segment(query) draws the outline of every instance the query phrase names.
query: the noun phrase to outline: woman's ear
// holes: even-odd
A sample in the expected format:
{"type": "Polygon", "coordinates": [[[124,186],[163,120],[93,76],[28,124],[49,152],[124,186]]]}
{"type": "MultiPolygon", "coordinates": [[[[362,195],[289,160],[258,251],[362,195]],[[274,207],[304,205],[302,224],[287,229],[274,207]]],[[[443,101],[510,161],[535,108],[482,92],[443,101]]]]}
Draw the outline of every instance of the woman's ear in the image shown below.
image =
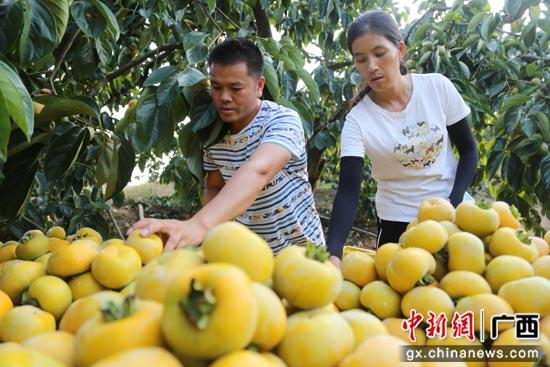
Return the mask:
{"type": "Polygon", "coordinates": [[[399,52],[400,60],[404,60],[407,53],[407,49],[405,44],[404,41],[400,41],[399,46],[399,52]]]}

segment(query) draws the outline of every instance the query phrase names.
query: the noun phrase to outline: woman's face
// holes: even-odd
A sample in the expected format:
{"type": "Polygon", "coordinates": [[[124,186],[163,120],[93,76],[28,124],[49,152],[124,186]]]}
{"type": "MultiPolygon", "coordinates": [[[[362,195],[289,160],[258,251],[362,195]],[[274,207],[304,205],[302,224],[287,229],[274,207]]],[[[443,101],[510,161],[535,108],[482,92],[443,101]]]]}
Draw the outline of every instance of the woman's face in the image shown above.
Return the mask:
{"type": "Polygon", "coordinates": [[[400,71],[400,61],[405,55],[405,43],[401,41],[398,47],[380,34],[370,32],[364,34],[356,39],[352,45],[352,53],[356,68],[363,78],[366,84],[375,92],[381,92],[385,91],[392,86],[398,85],[401,76],[400,71]]]}

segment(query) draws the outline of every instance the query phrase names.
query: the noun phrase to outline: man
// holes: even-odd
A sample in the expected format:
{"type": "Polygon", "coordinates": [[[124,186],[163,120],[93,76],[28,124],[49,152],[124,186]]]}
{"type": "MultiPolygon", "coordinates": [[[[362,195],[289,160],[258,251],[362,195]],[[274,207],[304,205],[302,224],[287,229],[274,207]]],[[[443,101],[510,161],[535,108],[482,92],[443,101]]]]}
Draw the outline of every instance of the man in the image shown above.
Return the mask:
{"type": "Polygon", "coordinates": [[[155,232],[160,232],[168,236],[164,251],[189,246],[198,246],[203,240],[208,230],[217,224],[234,219],[247,226],[266,240],[275,253],[289,245],[311,241],[319,246],[325,243],[319,216],[314,206],[313,196],[307,173],[307,161],[303,128],[299,117],[296,112],[272,102],[260,100],[265,83],[263,72],[263,60],[261,52],[251,41],[241,38],[227,40],[213,49],[208,60],[210,71],[211,93],[214,104],[222,120],[229,125],[229,131],[220,142],[204,150],[204,167],[207,174],[205,193],[205,206],[190,219],[185,221],[170,220],[144,219],[134,224],[130,230],[142,229],[143,237],[155,232]]]}

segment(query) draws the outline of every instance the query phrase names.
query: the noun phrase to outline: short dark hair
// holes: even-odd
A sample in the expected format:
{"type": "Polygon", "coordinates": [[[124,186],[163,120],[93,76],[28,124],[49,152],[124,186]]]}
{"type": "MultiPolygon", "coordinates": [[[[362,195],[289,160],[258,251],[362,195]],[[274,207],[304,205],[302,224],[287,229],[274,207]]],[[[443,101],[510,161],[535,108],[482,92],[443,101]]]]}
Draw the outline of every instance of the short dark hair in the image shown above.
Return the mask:
{"type": "Polygon", "coordinates": [[[233,65],[243,62],[247,65],[248,74],[257,78],[261,77],[263,73],[263,58],[260,49],[251,41],[245,38],[232,38],[224,41],[213,49],[212,49],[208,58],[208,65],[216,64],[225,65],[233,65]]]}

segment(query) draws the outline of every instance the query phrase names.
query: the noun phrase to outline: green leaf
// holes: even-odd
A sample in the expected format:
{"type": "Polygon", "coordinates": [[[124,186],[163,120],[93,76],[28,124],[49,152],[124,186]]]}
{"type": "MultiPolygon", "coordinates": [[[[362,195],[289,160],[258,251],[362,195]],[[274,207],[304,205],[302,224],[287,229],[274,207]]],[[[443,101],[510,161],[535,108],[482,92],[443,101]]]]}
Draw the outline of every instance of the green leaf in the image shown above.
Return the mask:
{"type": "Polygon", "coordinates": [[[263,74],[265,78],[266,82],[266,86],[269,92],[276,102],[278,99],[280,94],[279,91],[279,85],[277,72],[271,63],[264,59],[264,70],[263,74]]]}
{"type": "Polygon", "coordinates": [[[154,85],[160,83],[175,71],[176,67],[171,65],[169,66],[163,67],[156,70],[151,73],[145,81],[143,85],[145,87],[154,85]]]}
{"type": "Polygon", "coordinates": [[[202,32],[187,32],[183,37],[183,45],[185,50],[190,49],[204,43],[204,41],[207,37],[207,34],[206,34],[202,32]]]}
{"type": "Polygon", "coordinates": [[[24,209],[24,207],[30,196],[33,184],[35,181],[35,176],[38,166],[38,162],[37,157],[44,145],[39,144],[34,144],[29,148],[11,157],[4,166],[3,170],[4,178],[0,186],[0,192],[5,193],[9,193],[9,195],[0,195],[0,215],[8,219],[15,219],[24,209]]]}
{"type": "Polygon", "coordinates": [[[514,94],[516,95],[507,96],[502,105],[502,109],[506,110],[511,108],[514,107],[523,105],[528,101],[529,101],[530,97],[522,94],[514,94]]]}
{"type": "Polygon", "coordinates": [[[100,109],[92,98],[85,96],[79,96],[72,98],[53,96],[40,96],[35,98],[35,101],[45,106],[36,118],[36,122],[50,121],[54,121],[66,116],[81,115],[85,115],[93,117],[99,121],[100,115],[100,109]]]}
{"type": "Polygon", "coordinates": [[[484,20],[481,26],[480,30],[480,34],[482,38],[482,39],[487,40],[489,39],[492,32],[492,29],[494,24],[494,20],[492,15],[488,15],[484,20]]]}
{"type": "Polygon", "coordinates": [[[481,12],[480,13],[476,13],[471,19],[468,24],[467,31],[468,33],[472,33],[476,30],[478,26],[483,20],[483,18],[488,14],[481,12]]]}
{"type": "Polygon", "coordinates": [[[106,140],[101,146],[101,150],[98,159],[96,169],[96,175],[97,185],[101,186],[106,183],[105,194],[106,198],[108,199],[112,197],[118,187],[119,175],[120,170],[119,165],[123,163],[119,161],[121,142],[121,140],[116,134],[111,137],[105,136],[106,140]]]}
{"type": "Polygon", "coordinates": [[[547,192],[550,192],[550,155],[547,154],[541,161],[540,166],[541,175],[547,192]]]}
{"type": "Polygon", "coordinates": [[[101,64],[105,66],[109,64],[113,56],[113,51],[112,44],[107,40],[103,34],[99,38],[94,39],[95,48],[101,64]]]}
{"type": "Polygon", "coordinates": [[[274,40],[270,38],[268,39],[263,39],[262,38],[261,43],[265,49],[272,57],[277,58],[279,57],[280,52],[279,48],[279,44],[274,40]]]}
{"type": "Polygon", "coordinates": [[[182,121],[188,116],[190,107],[186,100],[185,100],[183,96],[180,95],[170,104],[174,123],[177,125],[178,123],[182,121]]]}
{"type": "Polygon", "coordinates": [[[99,0],[88,0],[86,1],[78,1],[73,4],[70,9],[71,15],[80,29],[89,37],[97,39],[101,36],[103,32],[107,33],[110,39],[114,41],[118,40],[120,33],[119,26],[115,16],[109,8],[99,0]]]}
{"type": "Polygon", "coordinates": [[[225,128],[227,125],[220,119],[219,119],[211,126],[211,130],[208,138],[204,145],[206,147],[208,147],[218,142],[225,134],[225,128]]]}
{"type": "Polygon", "coordinates": [[[99,62],[98,56],[96,55],[95,48],[95,41],[87,37],[81,37],[76,43],[73,50],[71,62],[72,62],[72,67],[77,77],[89,78],[92,77],[96,70],[99,62]]]}
{"type": "Polygon", "coordinates": [[[459,61],[459,65],[462,73],[466,79],[470,79],[471,74],[469,69],[467,65],[461,61],[459,61]]]}
{"type": "Polygon", "coordinates": [[[336,143],[335,139],[328,133],[326,132],[319,132],[313,137],[313,141],[314,145],[319,151],[323,151],[325,148],[329,148],[334,146],[336,143]]]}
{"type": "Polygon", "coordinates": [[[523,139],[523,141],[517,145],[513,151],[518,157],[525,160],[526,159],[537,153],[538,150],[540,145],[540,141],[538,141],[531,139],[523,139]]]}
{"type": "Polygon", "coordinates": [[[213,123],[218,117],[217,112],[213,104],[212,99],[207,89],[205,89],[198,92],[195,96],[191,105],[189,115],[190,121],[191,119],[190,125],[195,133],[213,123]]]}
{"type": "Polygon", "coordinates": [[[71,123],[63,123],[56,126],[53,131],[53,134],[48,145],[44,161],[44,172],[46,177],[49,182],[53,182],[58,179],[62,178],[73,165],[84,146],[84,141],[88,138],[89,130],[71,123]]]}
{"type": "Polygon", "coordinates": [[[538,111],[535,115],[539,122],[538,126],[541,134],[545,143],[550,143],[550,120],[546,114],[542,112],[538,111]]]}
{"type": "Polygon", "coordinates": [[[70,11],[72,17],[77,25],[84,34],[91,38],[98,38],[107,26],[107,22],[105,18],[100,15],[96,7],[90,1],[77,1],[71,6],[70,11]]]}
{"type": "Polygon", "coordinates": [[[23,18],[24,24],[19,43],[19,60],[21,64],[26,65],[41,58],[54,50],[61,41],[67,27],[69,16],[69,7],[72,0],[27,0],[23,6],[23,18]]]}
{"type": "Polygon", "coordinates": [[[497,95],[501,92],[503,91],[507,84],[506,80],[492,85],[488,88],[487,92],[488,96],[493,97],[497,95]]]}
{"type": "Polygon", "coordinates": [[[179,134],[178,139],[178,146],[183,156],[188,158],[192,156],[195,152],[201,150],[200,142],[197,138],[196,132],[193,132],[191,124],[187,124],[179,134]]]}
{"type": "Polygon", "coordinates": [[[202,152],[198,151],[199,152],[196,152],[187,159],[187,165],[189,170],[198,180],[202,180],[203,176],[204,178],[204,173],[202,157],[202,152]]]}
{"type": "Polygon", "coordinates": [[[107,24],[107,32],[113,41],[117,41],[120,36],[120,31],[119,26],[117,20],[115,16],[112,12],[105,4],[98,0],[91,0],[92,3],[101,15],[105,20],[107,24]]]}
{"type": "Polygon", "coordinates": [[[537,24],[536,20],[534,20],[529,23],[522,31],[522,38],[524,45],[528,48],[530,48],[533,44],[535,40],[536,36],[536,28],[537,24]]]}
{"type": "Polygon", "coordinates": [[[498,171],[503,161],[504,157],[504,152],[501,150],[492,149],[487,159],[487,169],[486,167],[488,177],[491,178],[495,177],[496,172],[498,171]]]}
{"type": "Polygon", "coordinates": [[[8,113],[29,140],[32,135],[34,127],[34,114],[33,103],[29,94],[18,75],[6,64],[0,60],[0,91],[2,91],[5,107],[7,109],[8,113]]]}
{"type": "Polygon", "coordinates": [[[195,64],[201,62],[205,60],[208,54],[208,48],[204,42],[207,37],[207,34],[200,32],[188,32],[183,37],[183,44],[187,59],[190,64],[195,64]]]}
{"type": "Polygon", "coordinates": [[[218,115],[213,103],[209,103],[195,104],[191,107],[190,113],[190,117],[194,132],[197,132],[202,129],[209,126],[216,121],[218,115]]]}
{"type": "Polygon", "coordinates": [[[539,70],[539,66],[534,62],[527,65],[525,71],[526,71],[526,75],[530,77],[534,77],[538,74],[539,70]]]}
{"type": "Polygon", "coordinates": [[[550,19],[546,18],[542,18],[538,19],[538,24],[541,29],[546,33],[550,33],[550,19]]]}
{"type": "Polygon", "coordinates": [[[0,161],[6,161],[8,157],[7,149],[10,135],[11,133],[11,125],[9,115],[5,101],[0,89],[0,161]]]}
{"type": "Polygon", "coordinates": [[[510,19],[515,19],[518,13],[521,8],[522,2],[521,0],[506,0],[505,3],[504,7],[504,11],[508,14],[510,19]]]}
{"type": "Polygon", "coordinates": [[[421,66],[427,62],[432,54],[432,52],[430,51],[426,51],[421,57],[418,62],[418,66],[421,66]]]}
{"type": "Polygon", "coordinates": [[[417,40],[421,40],[425,38],[426,36],[427,31],[431,28],[431,24],[429,23],[425,23],[423,24],[417,28],[417,30],[415,34],[415,39],[417,40]]]}
{"type": "Polygon", "coordinates": [[[188,87],[193,86],[206,79],[206,76],[202,72],[195,68],[189,67],[179,74],[178,78],[178,82],[180,87],[188,87]]]}
{"type": "Polygon", "coordinates": [[[295,100],[294,105],[301,118],[306,138],[307,140],[311,137],[313,133],[313,129],[314,117],[313,113],[305,104],[295,100]]]}
{"type": "Polygon", "coordinates": [[[511,134],[515,129],[517,126],[519,122],[520,117],[523,113],[521,108],[514,107],[507,110],[505,112],[502,117],[502,118],[504,122],[505,130],[507,134],[511,134]]]}
{"type": "Polygon", "coordinates": [[[10,54],[12,50],[16,45],[22,30],[24,17],[22,4],[18,1],[11,0],[0,3],[0,53],[6,55],[10,54]]]}
{"type": "Polygon", "coordinates": [[[148,87],[144,89],[138,101],[137,110],[137,118],[134,145],[138,151],[153,147],[161,141],[166,138],[173,135],[174,129],[174,123],[171,119],[170,109],[170,105],[157,105],[157,88],[153,87],[148,87]]]}
{"type": "Polygon", "coordinates": [[[320,93],[319,88],[317,84],[311,76],[311,74],[304,69],[303,68],[299,68],[295,70],[297,74],[304,83],[309,90],[312,98],[315,103],[318,103],[320,99],[320,93]]]}
{"type": "Polygon", "coordinates": [[[209,13],[213,13],[215,11],[216,7],[216,0],[207,0],[208,5],[209,13]]]}
{"type": "Polygon", "coordinates": [[[196,64],[202,62],[206,59],[208,54],[208,50],[206,45],[200,45],[196,47],[194,47],[186,50],[186,57],[189,63],[192,64],[196,64]]]}
{"type": "Polygon", "coordinates": [[[159,85],[157,91],[157,105],[164,105],[169,103],[179,96],[180,92],[179,91],[178,72],[174,72],[166,77],[159,85]]]}
{"type": "Polygon", "coordinates": [[[503,170],[502,174],[506,179],[512,190],[516,191],[520,191],[524,165],[520,158],[515,155],[516,154],[511,154],[507,160],[503,164],[503,170]]]}

